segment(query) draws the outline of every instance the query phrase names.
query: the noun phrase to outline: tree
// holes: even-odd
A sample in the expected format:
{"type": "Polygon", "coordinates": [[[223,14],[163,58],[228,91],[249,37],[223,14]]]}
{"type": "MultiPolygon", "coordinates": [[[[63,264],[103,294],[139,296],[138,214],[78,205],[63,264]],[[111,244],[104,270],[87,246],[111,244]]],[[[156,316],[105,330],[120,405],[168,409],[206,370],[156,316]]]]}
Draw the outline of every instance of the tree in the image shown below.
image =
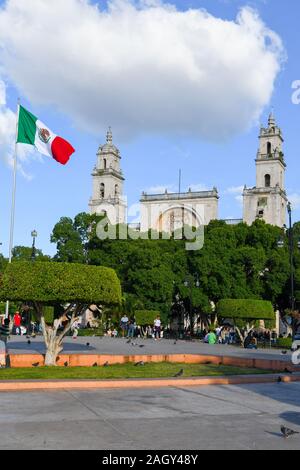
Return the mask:
{"type": "Polygon", "coordinates": [[[247,335],[257,324],[260,320],[275,321],[275,316],[274,309],[271,302],[267,301],[251,299],[221,299],[217,305],[217,316],[223,320],[227,319],[232,320],[243,344],[247,335]],[[243,329],[244,333],[240,330],[243,329]]]}
{"type": "MultiPolygon", "coordinates": [[[[32,247],[21,246],[17,246],[13,248],[12,253],[12,259],[15,261],[31,261],[32,259],[32,247]]],[[[38,249],[35,249],[35,259],[39,261],[50,261],[51,257],[43,254],[42,250],[38,249]]]]}
{"type": "Polygon", "coordinates": [[[160,316],[160,312],[159,311],[151,310],[136,310],[134,314],[137,325],[141,326],[142,331],[143,335],[146,335],[145,330],[148,325],[150,325],[150,326],[154,324],[154,320],[159,316],[160,316]]]}
{"type": "MultiPolygon", "coordinates": [[[[225,298],[249,298],[269,300],[282,312],[289,306],[289,259],[287,245],[282,249],[276,244],[280,238],[288,239],[283,229],[266,224],[260,220],[255,221],[251,227],[243,223],[236,225],[228,225],[223,221],[212,221],[205,229],[204,247],[197,251],[185,251],[185,240],[141,239],[132,239],[100,240],[96,234],[96,224],[102,217],[81,213],[73,219],[62,218],[53,231],[52,241],[56,241],[58,250],[55,259],[59,261],[79,262],[105,266],[115,269],[122,285],[123,292],[133,297],[139,304],[139,308],[160,311],[164,323],[166,323],[174,306],[180,305],[180,315],[184,314],[187,319],[189,313],[204,317],[206,322],[213,322],[215,315],[210,306],[225,298]],[[184,285],[185,279],[199,280],[199,287],[192,289],[192,295],[184,285]]],[[[300,268],[300,253],[295,252],[296,268],[300,268]]],[[[300,229],[296,224],[296,231],[300,229]]],[[[121,227],[117,226],[116,231],[121,227]]]]}
{"type": "Polygon", "coordinates": [[[6,258],[5,259],[1,253],[0,255],[0,276],[3,273],[8,263],[8,260],[6,258]]]}
{"type": "Polygon", "coordinates": [[[0,297],[3,301],[8,298],[13,301],[23,301],[32,303],[36,311],[36,315],[42,326],[46,347],[45,365],[55,365],[57,356],[63,350],[62,343],[64,338],[84,308],[93,303],[108,305],[114,304],[118,305],[121,301],[121,289],[119,280],[116,274],[112,269],[101,267],[73,264],[46,262],[20,262],[9,264],[0,279],[0,297]],[[63,305],[60,316],[54,320],[53,324],[47,324],[45,320],[45,306],[52,306],[63,305]]]}

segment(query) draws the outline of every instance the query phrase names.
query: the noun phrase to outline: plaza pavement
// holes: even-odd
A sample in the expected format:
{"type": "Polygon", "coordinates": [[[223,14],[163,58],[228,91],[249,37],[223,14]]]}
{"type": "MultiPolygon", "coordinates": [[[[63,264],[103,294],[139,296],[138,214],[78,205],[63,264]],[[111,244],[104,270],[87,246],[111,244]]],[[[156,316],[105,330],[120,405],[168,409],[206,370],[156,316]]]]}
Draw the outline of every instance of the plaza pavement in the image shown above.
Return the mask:
{"type": "Polygon", "coordinates": [[[300,432],[300,383],[283,384],[281,383],[232,386],[188,387],[175,387],[162,389],[70,391],[17,392],[0,394],[0,428],[6,431],[1,434],[0,449],[44,449],[147,450],[155,449],[160,450],[245,449],[280,449],[291,450],[300,448],[300,434],[284,440],[280,434],[281,423],[300,432]]]}
{"type": "MultiPolygon", "coordinates": [[[[134,339],[135,346],[126,343],[126,339],[120,338],[98,337],[79,337],[75,340],[70,337],[66,337],[64,341],[64,349],[62,354],[84,354],[123,355],[142,354],[146,355],[159,354],[204,354],[220,356],[224,355],[236,357],[248,357],[260,359],[283,360],[291,362],[291,353],[289,352],[285,355],[282,354],[280,349],[269,349],[247,350],[237,346],[221,345],[209,345],[197,340],[195,342],[178,340],[175,345],[173,340],[163,339],[159,341],[155,341],[151,339],[134,339]],[[139,345],[145,345],[139,349],[139,345]]],[[[8,343],[8,352],[18,354],[45,353],[45,347],[43,339],[41,336],[31,339],[31,344],[28,346],[26,337],[16,336],[12,336],[8,343]]]]}

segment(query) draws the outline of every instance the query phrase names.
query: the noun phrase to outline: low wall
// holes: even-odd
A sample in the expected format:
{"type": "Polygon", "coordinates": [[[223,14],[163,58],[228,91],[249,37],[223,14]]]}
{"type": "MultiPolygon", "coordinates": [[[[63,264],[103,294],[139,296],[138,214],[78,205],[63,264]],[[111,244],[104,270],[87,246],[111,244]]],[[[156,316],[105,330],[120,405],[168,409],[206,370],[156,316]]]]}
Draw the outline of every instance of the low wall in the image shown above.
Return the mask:
{"type": "MultiPolygon", "coordinates": [[[[171,362],[193,364],[211,364],[253,368],[276,371],[300,371],[300,367],[285,361],[225,356],[202,355],[192,354],[149,355],[97,355],[91,354],[87,355],[81,354],[62,354],[58,356],[57,365],[62,366],[66,365],[73,367],[92,366],[95,364],[102,367],[107,361],[110,365],[115,364],[122,364],[130,362],[134,363],[139,361],[150,362],[171,362]]],[[[44,355],[40,354],[9,354],[11,368],[34,367],[44,366],[44,355]]]]}

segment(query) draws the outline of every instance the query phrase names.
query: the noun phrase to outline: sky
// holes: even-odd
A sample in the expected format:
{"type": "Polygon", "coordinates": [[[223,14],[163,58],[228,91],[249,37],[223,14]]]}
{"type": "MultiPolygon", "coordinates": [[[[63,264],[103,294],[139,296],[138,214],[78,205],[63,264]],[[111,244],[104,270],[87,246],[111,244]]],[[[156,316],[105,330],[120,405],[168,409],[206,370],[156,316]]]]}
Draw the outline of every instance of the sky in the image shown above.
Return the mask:
{"type": "Polygon", "coordinates": [[[300,94],[292,86],[300,88],[300,68],[298,59],[300,48],[300,31],[298,27],[300,4],[297,0],[176,0],[113,0],[109,1],[67,0],[0,0],[0,241],[2,254],[8,256],[8,248],[16,108],[18,96],[23,105],[55,132],[71,142],[76,151],[67,165],[63,166],[25,146],[18,148],[18,165],[14,245],[31,246],[31,230],[37,229],[37,247],[53,256],[56,246],[50,243],[51,230],[62,216],[73,217],[79,212],[88,211],[88,202],[92,192],[91,172],[95,164],[98,147],[105,142],[107,127],[112,126],[114,142],[120,149],[125,180],[125,192],[130,206],[138,202],[142,192],[178,191],[178,171],[182,169],[182,190],[202,190],[217,187],[220,195],[219,218],[242,218],[241,192],[244,185],[255,186],[255,159],[258,147],[258,133],[261,122],[265,125],[272,107],[285,139],[284,149],[287,166],[286,189],[293,206],[293,220],[300,220],[299,156],[300,94]]]}

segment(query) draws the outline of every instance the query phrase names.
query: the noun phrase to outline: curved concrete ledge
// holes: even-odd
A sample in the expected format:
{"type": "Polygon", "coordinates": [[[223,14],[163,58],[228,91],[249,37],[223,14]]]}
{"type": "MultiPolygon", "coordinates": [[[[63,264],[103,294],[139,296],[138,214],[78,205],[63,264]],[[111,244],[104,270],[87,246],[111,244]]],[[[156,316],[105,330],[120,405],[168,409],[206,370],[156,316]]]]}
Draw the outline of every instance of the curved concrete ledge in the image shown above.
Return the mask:
{"type": "MultiPolygon", "coordinates": [[[[71,367],[76,367],[91,366],[96,363],[100,366],[107,362],[110,364],[122,364],[130,362],[137,362],[141,361],[148,362],[171,362],[193,364],[203,364],[208,363],[218,365],[228,365],[240,367],[256,368],[264,370],[279,371],[285,372],[287,370],[296,372],[300,370],[299,366],[294,366],[290,363],[286,361],[269,359],[260,359],[230,356],[221,356],[190,354],[130,355],[107,355],[85,354],[61,354],[58,358],[57,365],[62,366],[67,363],[71,367]]],[[[29,367],[33,367],[33,363],[43,367],[44,363],[44,355],[40,354],[9,354],[10,364],[12,368],[29,367]]]]}
{"type": "Polygon", "coordinates": [[[264,375],[256,375],[208,377],[182,378],[143,379],[106,380],[36,380],[4,381],[0,381],[0,392],[35,390],[45,390],[78,389],[117,389],[140,388],[186,387],[197,386],[220,385],[234,385],[249,384],[272,383],[278,382],[278,377],[281,376],[281,381],[286,383],[300,381],[300,375],[288,376],[279,374],[268,374],[264,375]]]}

